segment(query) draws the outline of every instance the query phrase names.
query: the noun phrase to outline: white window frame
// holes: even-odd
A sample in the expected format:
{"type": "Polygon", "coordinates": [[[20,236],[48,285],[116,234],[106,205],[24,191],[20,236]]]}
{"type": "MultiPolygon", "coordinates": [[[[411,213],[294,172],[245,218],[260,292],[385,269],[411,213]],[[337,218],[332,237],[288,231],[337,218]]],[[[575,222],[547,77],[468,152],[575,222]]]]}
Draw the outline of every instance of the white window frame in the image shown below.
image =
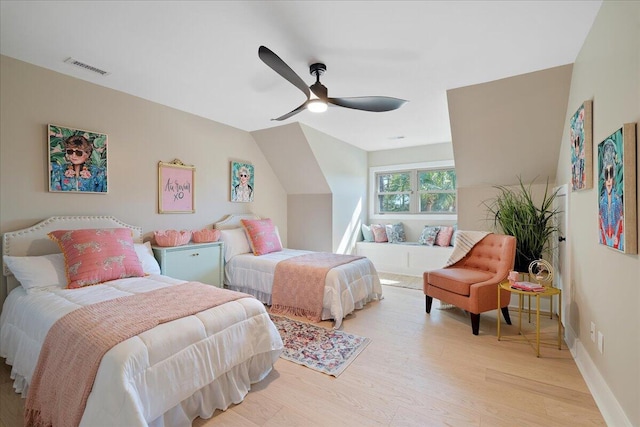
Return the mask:
{"type": "Polygon", "coordinates": [[[376,174],[381,173],[390,172],[388,173],[416,170],[455,169],[455,164],[453,160],[445,160],[441,161],[437,161],[395,165],[389,165],[373,167],[369,167],[369,220],[375,219],[380,220],[388,219],[407,220],[424,220],[447,221],[457,221],[457,213],[452,214],[398,213],[383,213],[385,214],[376,213],[375,207],[376,199],[376,191],[377,185],[376,174]]]}

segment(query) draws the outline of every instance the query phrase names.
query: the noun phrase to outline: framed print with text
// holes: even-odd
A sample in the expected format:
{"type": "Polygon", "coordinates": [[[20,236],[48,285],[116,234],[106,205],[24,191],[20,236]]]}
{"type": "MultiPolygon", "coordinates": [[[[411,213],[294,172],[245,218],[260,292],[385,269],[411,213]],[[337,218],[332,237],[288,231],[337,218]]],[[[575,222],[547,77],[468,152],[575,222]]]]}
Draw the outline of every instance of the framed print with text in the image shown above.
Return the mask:
{"type": "Polygon", "coordinates": [[[195,166],[186,165],[179,160],[176,159],[169,163],[159,161],[158,168],[159,213],[163,214],[170,213],[195,213],[195,166]]]}

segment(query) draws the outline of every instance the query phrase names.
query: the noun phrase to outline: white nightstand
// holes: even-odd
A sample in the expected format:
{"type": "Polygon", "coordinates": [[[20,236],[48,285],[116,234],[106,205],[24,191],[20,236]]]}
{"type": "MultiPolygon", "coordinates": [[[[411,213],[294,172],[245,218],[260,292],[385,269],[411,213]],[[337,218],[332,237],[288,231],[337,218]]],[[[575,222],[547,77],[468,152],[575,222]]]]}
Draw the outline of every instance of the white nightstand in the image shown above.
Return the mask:
{"type": "Polygon", "coordinates": [[[223,288],[224,261],[224,246],[223,242],[213,242],[209,243],[194,243],[181,246],[169,247],[152,246],[154,254],[159,263],[162,274],[176,278],[191,281],[196,281],[223,288]]]}

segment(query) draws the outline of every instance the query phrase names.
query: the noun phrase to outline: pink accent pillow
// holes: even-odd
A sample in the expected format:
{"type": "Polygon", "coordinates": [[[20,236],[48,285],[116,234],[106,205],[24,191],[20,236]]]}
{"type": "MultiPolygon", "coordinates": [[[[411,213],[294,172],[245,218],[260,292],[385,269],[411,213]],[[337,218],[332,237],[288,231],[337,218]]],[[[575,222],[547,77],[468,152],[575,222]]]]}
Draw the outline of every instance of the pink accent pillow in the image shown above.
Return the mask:
{"type": "Polygon", "coordinates": [[[66,271],[68,283],[67,287],[71,289],[102,283],[106,281],[129,277],[140,277],[144,276],[143,268],[135,251],[131,231],[125,228],[59,230],[51,232],[47,235],[58,243],[65,258],[66,271]]]}
{"type": "Polygon", "coordinates": [[[440,230],[437,235],[436,241],[436,245],[441,246],[450,246],[452,237],[454,232],[454,228],[451,226],[443,226],[445,227],[440,227],[440,230]]]}
{"type": "Polygon", "coordinates": [[[274,252],[281,251],[282,249],[281,243],[276,229],[271,220],[267,218],[268,219],[252,220],[242,219],[241,222],[248,237],[249,242],[254,255],[261,255],[274,252]]]}
{"type": "Polygon", "coordinates": [[[386,232],[386,226],[381,224],[371,224],[371,230],[374,236],[374,242],[380,243],[384,242],[388,242],[388,238],[386,232]]]}

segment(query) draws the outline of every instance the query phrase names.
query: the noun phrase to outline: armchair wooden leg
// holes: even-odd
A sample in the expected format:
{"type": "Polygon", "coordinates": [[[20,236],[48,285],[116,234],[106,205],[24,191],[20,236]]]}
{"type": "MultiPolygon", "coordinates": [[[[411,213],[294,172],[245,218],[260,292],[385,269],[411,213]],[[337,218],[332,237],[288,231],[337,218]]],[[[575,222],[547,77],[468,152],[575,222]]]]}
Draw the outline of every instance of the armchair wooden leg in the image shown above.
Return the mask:
{"type": "Polygon", "coordinates": [[[426,313],[430,313],[432,305],[433,298],[427,295],[425,295],[426,305],[426,313]]]}
{"type": "Polygon", "coordinates": [[[508,309],[508,307],[502,307],[501,310],[506,323],[509,325],[513,324],[511,322],[510,315],[508,309]]]}
{"type": "Polygon", "coordinates": [[[480,314],[470,313],[471,322],[472,330],[473,335],[478,335],[479,333],[480,314]]]}

